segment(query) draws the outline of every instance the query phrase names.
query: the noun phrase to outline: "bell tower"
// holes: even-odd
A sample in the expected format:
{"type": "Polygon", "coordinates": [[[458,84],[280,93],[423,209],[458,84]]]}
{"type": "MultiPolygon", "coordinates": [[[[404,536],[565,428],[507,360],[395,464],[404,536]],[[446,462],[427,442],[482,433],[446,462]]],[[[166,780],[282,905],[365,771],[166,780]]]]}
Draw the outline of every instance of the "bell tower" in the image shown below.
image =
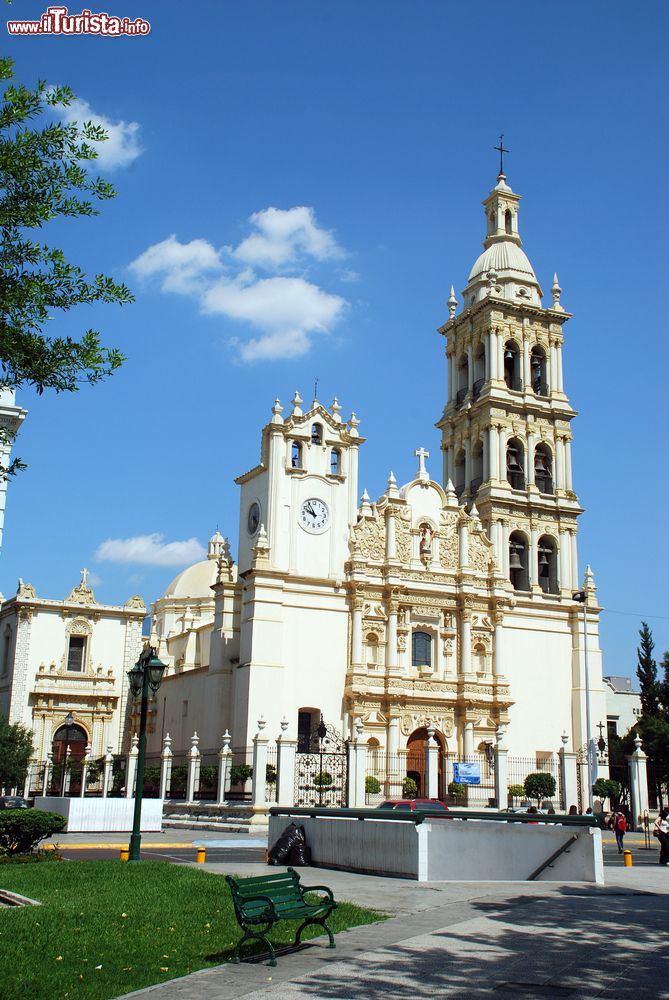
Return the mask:
{"type": "Polygon", "coordinates": [[[521,242],[519,223],[520,196],[510,188],[501,163],[497,183],[483,203],[485,220],[484,249],[470,271],[460,312],[452,286],[448,301],[449,319],[438,331],[445,337],[448,366],[448,399],[438,426],[442,432],[443,484],[452,483],[461,504],[475,506],[493,545],[498,566],[520,598],[557,599],[580,589],[575,525],[582,509],[573,490],[571,458],[571,421],[576,414],[564,393],[562,366],[563,325],[570,317],[560,303],[561,291],[556,274],[551,288],[552,303],[542,306],[543,292],[521,242]]]}

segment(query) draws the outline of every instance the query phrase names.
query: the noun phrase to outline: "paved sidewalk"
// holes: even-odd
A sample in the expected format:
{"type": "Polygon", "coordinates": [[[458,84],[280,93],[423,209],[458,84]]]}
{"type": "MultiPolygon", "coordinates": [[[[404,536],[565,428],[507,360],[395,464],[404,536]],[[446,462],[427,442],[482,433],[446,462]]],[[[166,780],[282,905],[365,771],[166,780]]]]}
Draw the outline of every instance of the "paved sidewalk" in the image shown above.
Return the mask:
{"type": "MultiPolygon", "coordinates": [[[[650,865],[636,868],[606,868],[606,887],[577,883],[424,883],[317,869],[303,871],[303,882],[327,882],[338,899],[353,901],[394,914],[387,922],[352,929],[336,936],[337,950],[327,949],[322,938],[280,958],[277,968],[262,964],[227,964],[127,995],[135,1000],[243,1000],[314,998],[329,1000],[410,1000],[423,997],[530,998],[562,997],[577,1000],[625,1000],[633,998],[669,998],[669,953],[666,930],[669,919],[669,870],[650,865]]],[[[264,865],[210,865],[207,870],[251,875],[264,865]]]]}

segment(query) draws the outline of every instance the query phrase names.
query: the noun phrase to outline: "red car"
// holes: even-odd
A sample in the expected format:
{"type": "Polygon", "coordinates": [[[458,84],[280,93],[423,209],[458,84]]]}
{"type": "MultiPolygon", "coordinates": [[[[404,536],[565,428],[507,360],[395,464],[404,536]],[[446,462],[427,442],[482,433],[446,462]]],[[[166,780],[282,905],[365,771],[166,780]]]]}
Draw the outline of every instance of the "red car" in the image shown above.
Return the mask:
{"type": "Polygon", "coordinates": [[[433,798],[414,798],[416,799],[387,800],[380,804],[377,808],[389,810],[432,811],[438,812],[448,811],[448,806],[440,800],[433,798]]]}

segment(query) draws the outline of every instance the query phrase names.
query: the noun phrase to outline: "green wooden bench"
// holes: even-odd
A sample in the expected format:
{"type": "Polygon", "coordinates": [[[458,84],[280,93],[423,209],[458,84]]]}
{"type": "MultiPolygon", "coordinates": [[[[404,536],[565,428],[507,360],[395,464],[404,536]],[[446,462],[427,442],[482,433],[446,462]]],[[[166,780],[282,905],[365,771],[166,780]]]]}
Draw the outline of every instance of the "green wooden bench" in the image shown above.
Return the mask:
{"type": "Polygon", "coordinates": [[[325,886],[303,886],[300,882],[300,875],[290,866],[285,873],[263,875],[249,878],[237,878],[227,875],[226,879],[230,887],[237,920],[244,933],[236,948],[233,962],[239,962],[241,946],[252,939],[261,940],[269,951],[271,958],[269,965],[276,966],[276,956],[274,948],[267,936],[274,924],[281,920],[303,920],[296,934],[294,945],[299,945],[302,931],[309,925],[319,925],[328,933],[330,948],[335,948],[335,940],[325,920],[337,906],[331,890],[325,886]],[[315,902],[306,902],[305,895],[314,891],[324,893],[323,897],[315,902]]]}

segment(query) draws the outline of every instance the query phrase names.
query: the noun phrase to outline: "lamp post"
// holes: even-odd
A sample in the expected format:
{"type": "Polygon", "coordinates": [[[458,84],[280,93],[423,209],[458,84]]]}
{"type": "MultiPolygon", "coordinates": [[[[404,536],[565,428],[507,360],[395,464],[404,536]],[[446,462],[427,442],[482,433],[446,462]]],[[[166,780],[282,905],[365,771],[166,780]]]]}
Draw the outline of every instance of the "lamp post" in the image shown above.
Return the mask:
{"type": "Polygon", "coordinates": [[[145,762],[146,730],[149,690],[155,694],[159,688],[166,665],[159,660],[153,647],[146,645],[133,669],[127,672],[130,684],[131,696],[136,697],[141,694],[140,720],[133,827],[129,847],[129,861],[140,861],[141,825],[141,812],[145,762]]]}
{"type": "Polygon", "coordinates": [[[71,728],[74,722],[73,716],[71,712],[68,712],[64,720],[65,732],[65,746],[62,767],[61,789],[60,796],[64,798],[65,792],[69,745],[71,728]]]}
{"type": "Polygon", "coordinates": [[[572,593],[572,598],[583,605],[583,630],[584,652],[584,669],[586,712],[587,773],[588,785],[588,804],[591,811],[593,807],[593,800],[591,766],[592,745],[591,732],[590,707],[589,669],[588,654],[587,617],[587,594],[585,590],[572,593]]]}

